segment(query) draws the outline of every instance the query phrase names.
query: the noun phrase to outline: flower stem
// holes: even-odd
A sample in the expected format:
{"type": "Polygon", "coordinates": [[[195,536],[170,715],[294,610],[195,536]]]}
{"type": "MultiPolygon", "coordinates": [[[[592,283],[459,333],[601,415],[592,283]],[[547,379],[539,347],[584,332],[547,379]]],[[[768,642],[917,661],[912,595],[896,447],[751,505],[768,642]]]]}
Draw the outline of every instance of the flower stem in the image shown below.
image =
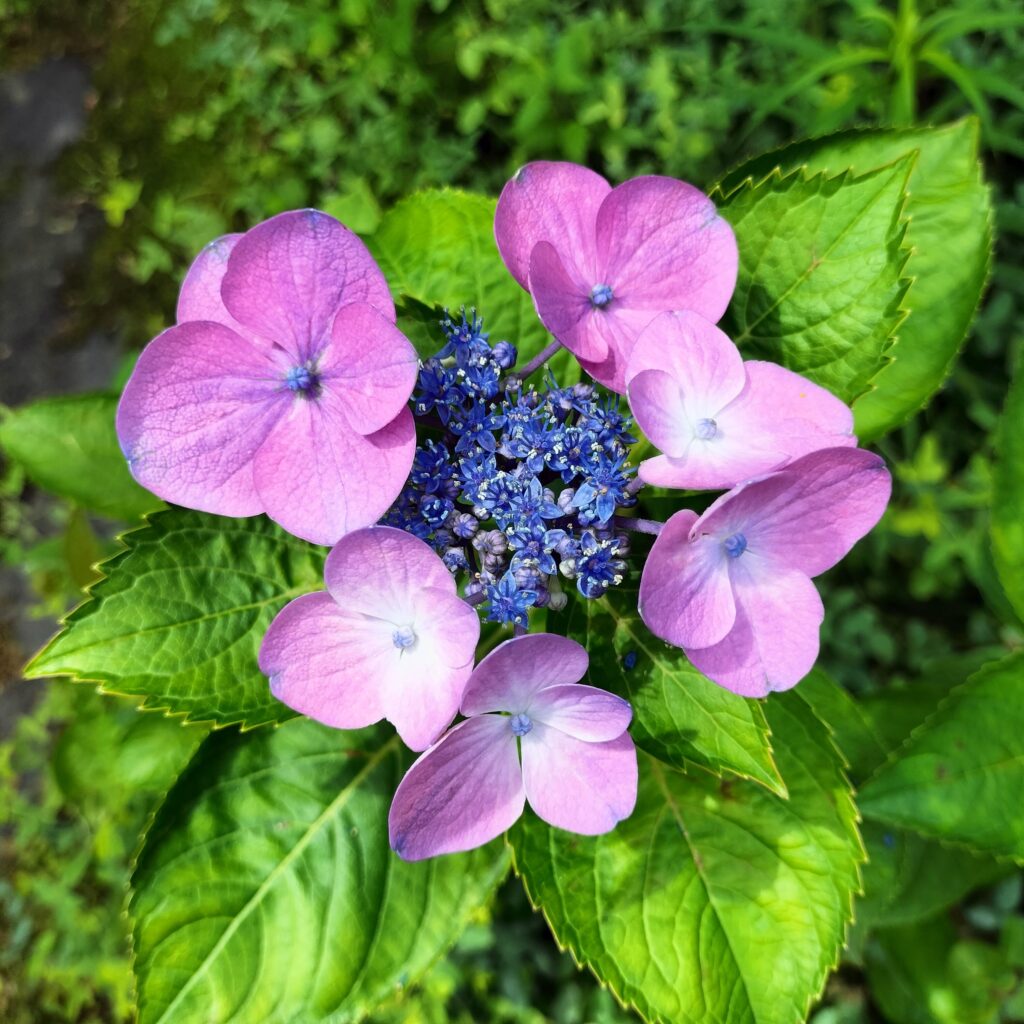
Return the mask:
{"type": "Polygon", "coordinates": [[[562,348],[562,344],[558,340],[554,340],[532,359],[521,368],[516,371],[513,375],[517,380],[522,381],[530,376],[562,348]]]}
{"type": "Polygon", "coordinates": [[[519,624],[515,624],[513,630],[513,637],[520,637],[526,635],[528,631],[526,627],[519,624]]]}
{"type": "Polygon", "coordinates": [[[657,536],[660,532],[665,523],[655,520],[633,517],[615,516],[614,521],[615,525],[624,529],[657,536]]]}
{"type": "Polygon", "coordinates": [[[463,596],[464,601],[471,606],[478,606],[486,601],[486,594],[483,590],[468,596],[463,596]]]}

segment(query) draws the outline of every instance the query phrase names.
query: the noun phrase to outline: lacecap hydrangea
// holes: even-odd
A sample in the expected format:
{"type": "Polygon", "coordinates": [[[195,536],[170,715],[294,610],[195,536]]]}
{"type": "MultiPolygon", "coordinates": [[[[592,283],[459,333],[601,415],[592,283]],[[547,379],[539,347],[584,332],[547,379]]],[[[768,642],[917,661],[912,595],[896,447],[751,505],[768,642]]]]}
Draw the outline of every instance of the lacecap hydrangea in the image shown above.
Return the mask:
{"type": "Polygon", "coordinates": [[[296,598],[273,620],[258,658],[275,696],[296,710],[335,728],[360,728],[385,718],[420,756],[398,789],[388,821],[397,854],[411,860],[470,848],[501,834],[529,806],[551,825],[587,834],[605,832],[631,813],[636,798],[637,766],[628,702],[601,689],[602,669],[575,640],[530,630],[574,601],[599,600],[631,576],[639,578],[639,613],[653,634],[680,648],[709,679],[750,698],[795,686],[816,660],[823,608],[811,578],[833,565],[879,520],[892,485],[881,458],[856,447],[850,410],[829,392],[774,363],[747,361],[717,325],[736,286],[736,238],[708,198],[688,184],[650,175],[615,186],[576,164],[539,162],[520,170],[498,200],[494,237],[509,272],[529,294],[553,341],[524,364],[512,339],[491,340],[476,309],[441,319],[435,353],[420,361],[398,327],[385,278],[362,243],[340,223],[317,211],[295,211],[210,244],[183,283],[177,323],[145,350],[119,404],[118,434],[135,477],[166,500],[226,516],[268,514],[290,533],[333,548],[326,561],[325,590],[296,598]],[[644,485],[680,492],[678,507],[665,524],[644,516],[644,485]],[[556,380],[547,361],[565,347],[588,376],[572,385],[556,380]],[[722,492],[701,515],[684,506],[695,489],[722,492]],[[484,619],[488,654],[477,659],[484,619]],[[656,537],[633,546],[634,531],[656,537]],[[646,457],[630,460],[641,437],[646,457]]]}

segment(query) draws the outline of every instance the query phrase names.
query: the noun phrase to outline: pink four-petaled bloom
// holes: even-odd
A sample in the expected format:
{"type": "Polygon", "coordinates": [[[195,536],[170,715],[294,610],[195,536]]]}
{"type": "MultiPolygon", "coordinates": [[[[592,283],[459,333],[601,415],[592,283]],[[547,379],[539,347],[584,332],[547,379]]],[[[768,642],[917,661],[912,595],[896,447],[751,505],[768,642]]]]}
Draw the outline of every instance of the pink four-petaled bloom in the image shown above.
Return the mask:
{"type": "Polygon", "coordinates": [[[304,595],[290,602],[275,618],[263,640],[258,662],[276,697],[295,710],[330,726],[347,729],[363,728],[386,717],[411,749],[424,750],[454,719],[471,671],[480,629],[478,614],[457,595],[455,581],[441,560],[426,543],[401,530],[388,527],[372,527],[347,534],[329,554],[324,572],[327,591],[304,595]]]}
{"type": "Polygon", "coordinates": [[[612,188],[603,177],[580,165],[561,162],[534,162],[522,167],[503,189],[495,216],[495,236],[503,261],[521,286],[531,292],[540,320],[598,382],[624,394],[626,366],[637,337],[656,315],[667,310],[692,310],[715,322],[723,315],[735,287],[739,256],[732,228],[717,214],[714,204],[697,188],[669,177],[641,176],[612,188]]]}
{"type": "Polygon", "coordinates": [[[855,445],[852,411],[834,395],[793,372],[771,362],[743,361],[736,346],[719,328],[693,312],[667,312],[655,318],[641,334],[632,353],[626,374],[631,411],[644,434],[663,454],[641,463],[638,475],[651,485],[692,489],[721,489],[766,472],[820,448],[855,445]]]}
{"type": "Polygon", "coordinates": [[[652,633],[685,650],[692,663],[714,681],[746,698],[792,687],[811,670],[817,657],[823,605],[811,579],[833,566],[880,520],[891,494],[891,477],[880,456],[857,448],[831,448],[808,454],[780,470],[742,484],[713,503],[701,517],[686,509],[672,516],[658,535],[645,565],[640,588],[640,613],[652,633]]]}
{"type": "Polygon", "coordinates": [[[121,446],[138,482],[173,503],[228,516],[248,516],[264,512],[292,533],[316,543],[331,544],[351,530],[370,525],[390,506],[408,475],[415,449],[415,429],[407,404],[417,376],[417,357],[410,343],[395,326],[395,311],[384,277],[362,242],[348,229],[324,213],[310,210],[280,214],[240,235],[227,235],[208,246],[192,265],[180,292],[176,325],[155,338],[143,352],[123,394],[116,421],[121,446]]]}
{"type": "Polygon", "coordinates": [[[611,693],[578,683],[589,667],[587,652],[574,641],[556,635],[530,634],[503,642],[477,665],[466,687],[460,711],[467,716],[415,762],[399,785],[388,817],[391,845],[403,859],[414,860],[474,848],[500,835],[520,817],[527,799],[538,816],[551,825],[591,836],[607,832],[633,811],[637,790],[637,759],[634,745],[626,730],[632,717],[629,704],[611,693]]]}

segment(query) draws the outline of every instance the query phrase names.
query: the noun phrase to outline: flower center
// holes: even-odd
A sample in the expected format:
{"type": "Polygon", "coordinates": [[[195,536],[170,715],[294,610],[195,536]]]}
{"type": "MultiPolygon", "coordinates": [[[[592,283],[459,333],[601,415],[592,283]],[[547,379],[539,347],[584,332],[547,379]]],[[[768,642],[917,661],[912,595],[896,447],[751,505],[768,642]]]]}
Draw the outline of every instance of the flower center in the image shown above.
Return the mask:
{"type": "Polygon", "coordinates": [[[513,734],[518,737],[524,736],[530,732],[533,726],[530,717],[526,714],[520,713],[513,716],[510,720],[510,728],[513,734]]]}
{"type": "Polygon", "coordinates": [[[401,651],[409,648],[415,644],[417,639],[417,635],[411,625],[404,625],[394,630],[392,636],[392,640],[395,647],[401,651]]]}
{"type": "Polygon", "coordinates": [[[590,295],[590,303],[596,308],[602,308],[608,305],[612,300],[614,296],[612,288],[606,284],[596,284],[592,289],[590,295]]]}
{"type": "Polygon", "coordinates": [[[285,385],[295,393],[308,398],[315,397],[320,391],[320,377],[309,364],[290,368],[285,377],[285,385]]]}
{"type": "Polygon", "coordinates": [[[697,439],[704,440],[711,440],[717,435],[717,424],[715,420],[710,418],[703,418],[698,420],[695,426],[695,435],[697,439]]]}
{"type": "Polygon", "coordinates": [[[745,537],[742,533],[736,533],[725,539],[723,546],[728,556],[732,558],[737,558],[744,553],[747,548],[747,541],[745,537]]]}

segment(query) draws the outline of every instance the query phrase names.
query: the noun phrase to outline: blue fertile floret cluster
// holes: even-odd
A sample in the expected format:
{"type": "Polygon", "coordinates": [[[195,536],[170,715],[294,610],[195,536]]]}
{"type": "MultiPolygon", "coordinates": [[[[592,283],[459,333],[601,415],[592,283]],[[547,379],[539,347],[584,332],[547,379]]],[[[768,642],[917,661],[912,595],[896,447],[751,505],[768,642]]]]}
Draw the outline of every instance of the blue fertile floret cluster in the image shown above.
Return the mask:
{"type": "Polygon", "coordinates": [[[530,607],[564,608],[563,580],[573,581],[583,597],[596,598],[623,579],[629,539],[615,525],[616,512],[635,504],[638,483],[628,460],[632,420],[620,411],[617,397],[600,396],[589,383],[560,388],[551,376],[541,391],[515,376],[516,348],[504,340],[492,346],[475,311],[456,319],[446,316],[441,322],[446,344],[422,365],[412,404],[421,435],[434,434],[418,446],[410,478],[383,523],[409,531],[433,546],[453,574],[468,574],[465,596],[486,605],[488,620],[525,626],[530,607]]]}

